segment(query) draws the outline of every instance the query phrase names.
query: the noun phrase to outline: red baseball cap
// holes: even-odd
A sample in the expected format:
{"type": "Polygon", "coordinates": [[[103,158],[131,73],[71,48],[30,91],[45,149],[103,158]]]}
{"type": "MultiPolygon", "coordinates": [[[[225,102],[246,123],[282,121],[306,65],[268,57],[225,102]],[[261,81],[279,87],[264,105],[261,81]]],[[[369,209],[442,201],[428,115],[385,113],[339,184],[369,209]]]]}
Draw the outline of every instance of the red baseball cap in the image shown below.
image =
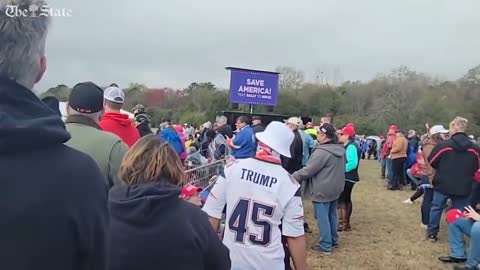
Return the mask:
{"type": "Polygon", "coordinates": [[[466,217],[464,213],[461,211],[457,209],[452,209],[446,212],[446,220],[448,224],[450,224],[454,222],[460,218],[464,218],[466,217]]]}
{"type": "Polygon", "coordinates": [[[389,128],[388,134],[386,135],[392,135],[396,134],[396,133],[398,129],[399,128],[395,125],[391,125],[389,128]],[[393,132],[390,132],[391,131],[393,132]]]}
{"type": "Polygon", "coordinates": [[[190,184],[186,184],[181,190],[180,198],[185,199],[189,198],[197,194],[197,193],[202,191],[203,189],[190,184]]]}
{"type": "Polygon", "coordinates": [[[354,137],[356,134],[355,130],[353,126],[354,125],[350,125],[346,124],[348,125],[346,126],[341,130],[340,134],[344,135],[348,135],[350,137],[354,137]]]}

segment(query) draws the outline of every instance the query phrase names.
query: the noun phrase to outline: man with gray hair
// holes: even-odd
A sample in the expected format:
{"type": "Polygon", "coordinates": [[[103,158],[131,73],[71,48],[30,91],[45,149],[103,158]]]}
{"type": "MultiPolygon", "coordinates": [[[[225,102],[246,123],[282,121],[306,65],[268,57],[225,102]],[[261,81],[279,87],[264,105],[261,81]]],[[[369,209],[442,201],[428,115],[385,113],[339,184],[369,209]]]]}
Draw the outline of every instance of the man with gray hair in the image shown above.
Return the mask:
{"type": "Polygon", "coordinates": [[[89,82],[76,84],[72,90],[69,99],[67,110],[68,116],[66,120],[66,126],[68,131],[72,137],[66,144],[71,147],[90,155],[97,163],[100,169],[105,176],[106,184],[109,188],[115,184],[119,184],[118,176],[118,172],[123,158],[128,149],[127,145],[117,136],[111,133],[103,131],[98,124],[104,112],[103,105],[103,93],[102,89],[93,83],[89,82]]]}
{"type": "Polygon", "coordinates": [[[41,0],[21,0],[9,1],[1,0],[0,5],[0,165],[2,187],[0,192],[0,255],[0,269],[30,270],[35,269],[64,270],[83,269],[106,269],[106,232],[108,223],[107,194],[103,176],[94,160],[87,155],[64,145],[70,137],[60,116],[41,101],[31,90],[42,77],[46,69],[45,45],[49,20],[47,16],[26,16],[8,17],[6,11],[13,6],[24,14],[28,14],[30,6],[43,7],[47,4],[41,0]]]}

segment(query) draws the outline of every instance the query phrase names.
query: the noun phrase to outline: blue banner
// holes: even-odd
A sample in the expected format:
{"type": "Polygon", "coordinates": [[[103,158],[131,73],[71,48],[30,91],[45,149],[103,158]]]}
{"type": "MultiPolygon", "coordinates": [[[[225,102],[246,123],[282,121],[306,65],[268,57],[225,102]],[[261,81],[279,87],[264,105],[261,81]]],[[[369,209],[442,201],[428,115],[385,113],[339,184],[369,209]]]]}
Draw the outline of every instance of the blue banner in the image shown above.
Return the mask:
{"type": "Polygon", "coordinates": [[[278,98],[278,84],[279,74],[277,73],[243,69],[229,68],[231,70],[230,91],[230,99],[231,103],[244,104],[250,104],[272,106],[276,106],[278,98]]]}

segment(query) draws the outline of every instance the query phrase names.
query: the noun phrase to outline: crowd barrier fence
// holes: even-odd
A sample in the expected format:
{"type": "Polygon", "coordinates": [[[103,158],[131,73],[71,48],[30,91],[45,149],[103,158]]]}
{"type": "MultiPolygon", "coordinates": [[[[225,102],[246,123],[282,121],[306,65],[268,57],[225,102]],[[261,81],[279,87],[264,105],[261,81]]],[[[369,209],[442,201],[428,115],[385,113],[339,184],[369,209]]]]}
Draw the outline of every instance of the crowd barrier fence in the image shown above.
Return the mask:
{"type": "Polygon", "coordinates": [[[212,186],[215,182],[217,178],[223,171],[226,162],[225,158],[208,164],[192,168],[185,171],[186,178],[183,185],[187,184],[191,184],[202,188],[207,189],[212,186]]]}

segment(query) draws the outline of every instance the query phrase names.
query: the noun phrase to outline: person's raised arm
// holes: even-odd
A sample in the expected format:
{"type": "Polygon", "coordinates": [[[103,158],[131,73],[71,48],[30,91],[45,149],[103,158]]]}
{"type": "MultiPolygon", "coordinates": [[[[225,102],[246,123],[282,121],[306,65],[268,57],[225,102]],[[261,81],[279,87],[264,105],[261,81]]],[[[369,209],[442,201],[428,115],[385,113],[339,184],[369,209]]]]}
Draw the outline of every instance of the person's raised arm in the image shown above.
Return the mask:
{"type": "Polygon", "coordinates": [[[233,136],[233,138],[227,138],[227,144],[230,148],[235,149],[240,149],[244,143],[244,139],[241,133],[238,134],[233,136]],[[239,135],[241,136],[238,136],[239,135]]]}

